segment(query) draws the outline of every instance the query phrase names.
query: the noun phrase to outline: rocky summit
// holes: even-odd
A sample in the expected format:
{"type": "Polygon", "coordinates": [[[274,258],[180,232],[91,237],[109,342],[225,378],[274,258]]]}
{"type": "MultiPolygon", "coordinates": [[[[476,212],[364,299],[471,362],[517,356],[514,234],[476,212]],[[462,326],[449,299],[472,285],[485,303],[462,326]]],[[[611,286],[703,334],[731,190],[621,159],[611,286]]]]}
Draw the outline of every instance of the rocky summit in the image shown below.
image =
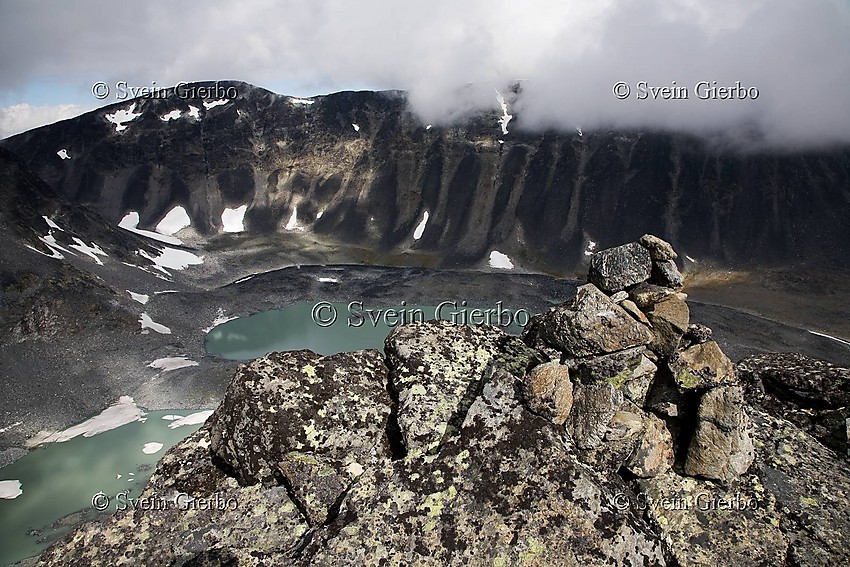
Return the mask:
{"type": "Polygon", "coordinates": [[[798,355],[762,355],[732,364],[708,328],[692,321],[671,245],[648,234],[637,242],[598,252],[591,260],[588,281],[569,301],[533,318],[519,338],[488,326],[463,326],[441,320],[397,326],[386,339],[385,352],[363,351],[324,356],[307,351],[273,353],[239,367],[219,408],[201,429],[165,454],[140,498],[142,505],[86,524],[46,551],[39,561],[45,565],[833,565],[850,564],[847,449],[848,371],[798,355]]]}

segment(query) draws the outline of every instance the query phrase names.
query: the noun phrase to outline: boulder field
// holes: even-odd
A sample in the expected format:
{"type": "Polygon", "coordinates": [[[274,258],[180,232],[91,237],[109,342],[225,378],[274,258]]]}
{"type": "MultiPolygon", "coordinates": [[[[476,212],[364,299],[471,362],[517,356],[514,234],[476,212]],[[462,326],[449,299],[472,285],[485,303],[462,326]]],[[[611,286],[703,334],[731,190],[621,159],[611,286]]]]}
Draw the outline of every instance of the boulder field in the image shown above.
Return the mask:
{"type": "Polygon", "coordinates": [[[691,321],[674,250],[664,241],[648,234],[638,241],[594,254],[588,279],[571,300],[533,317],[519,338],[495,328],[434,321],[397,326],[386,339],[384,353],[371,350],[321,356],[310,351],[276,352],[240,366],[217,410],[200,430],[171,449],[159,463],[136,507],[86,524],[47,550],[39,560],[44,565],[783,565],[850,565],[850,520],[847,428],[850,373],[827,363],[794,354],[764,354],[734,364],[712,338],[711,329],[691,321]]]}

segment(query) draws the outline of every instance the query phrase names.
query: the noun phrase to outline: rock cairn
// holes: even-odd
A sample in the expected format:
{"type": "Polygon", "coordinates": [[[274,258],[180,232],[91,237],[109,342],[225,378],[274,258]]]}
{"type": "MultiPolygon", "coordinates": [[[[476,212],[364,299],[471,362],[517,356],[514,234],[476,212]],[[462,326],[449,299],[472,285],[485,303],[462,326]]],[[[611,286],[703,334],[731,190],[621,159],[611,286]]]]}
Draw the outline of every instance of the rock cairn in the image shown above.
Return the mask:
{"type": "Polygon", "coordinates": [[[521,337],[530,346],[546,352],[552,360],[533,369],[524,380],[524,391],[531,409],[565,428],[585,459],[598,465],[602,461],[615,470],[621,466],[636,477],[653,477],[672,468],[678,456],[683,474],[729,483],[745,472],[753,461],[754,450],[735,367],[712,337],[711,329],[691,322],[686,294],[680,292],[684,280],[675,263],[677,255],[670,244],[653,235],[644,235],[639,241],[600,251],[591,257],[588,279],[572,300],[533,318],[521,337]]]}

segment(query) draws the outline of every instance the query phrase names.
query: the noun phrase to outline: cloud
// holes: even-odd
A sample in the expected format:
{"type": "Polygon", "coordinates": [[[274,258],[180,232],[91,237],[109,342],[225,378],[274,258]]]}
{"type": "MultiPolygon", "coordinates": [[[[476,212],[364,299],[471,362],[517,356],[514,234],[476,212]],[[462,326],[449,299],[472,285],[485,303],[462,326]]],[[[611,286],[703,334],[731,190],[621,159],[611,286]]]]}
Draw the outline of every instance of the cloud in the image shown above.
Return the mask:
{"type": "Polygon", "coordinates": [[[447,122],[477,108],[498,109],[493,89],[522,78],[522,97],[515,103],[516,125],[531,128],[658,128],[699,132],[755,132],[776,144],[819,144],[850,141],[850,4],[843,0],[709,0],[572,0],[513,2],[490,0],[407,2],[330,0],[326,2],[247,0],[237,4],[214,0],[192,9],[178,9],[170,2],[154,0],[128,10],[105,0],[50,4],[49,13],[39,0],[20,4],[0,22],[0,48],[17,55],[4,63],[0,92],[13,92],[45,77],[73,83],[85,94],[94,81],[126,81],[132,85],[172,85],[180,81],[236,78],[263,86],[284,84],[300,95],[364,86],[407,89],[415,109],[430,123],[447,122]],[[699,81],[758,88],[759,98],[754,100],[699,100],[693,90],[699,81]],[[637,100],[634,96],[641,80],[655,86],[680,86],[689,90],[688,100],[637,100]],[[617,81],[626,81],[633,96],[619,101],[611,91],[617,81]]]}
{"type": "Polygon", "coordinates": [[[92,108],[81,105],[70,104],[35,106],[23,103],[0,108],[0,139],[20,133],[30,129],[79,115],[92,108]]]}

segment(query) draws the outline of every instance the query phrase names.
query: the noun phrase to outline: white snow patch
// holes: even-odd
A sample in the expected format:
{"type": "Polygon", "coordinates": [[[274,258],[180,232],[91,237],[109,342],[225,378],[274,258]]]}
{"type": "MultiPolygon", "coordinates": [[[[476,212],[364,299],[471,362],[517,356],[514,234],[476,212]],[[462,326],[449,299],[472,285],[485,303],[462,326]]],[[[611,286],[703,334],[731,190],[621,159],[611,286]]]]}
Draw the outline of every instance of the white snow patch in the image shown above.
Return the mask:
{"type": "Polygon", "coordinates": [[[321,283],[339,283],[339,281],[337,278],[325,277],[319,277],[318,280],[321,283]]]}
{"type": "Polygon", "coordinates": [[[168,113],[161,116],[160,119],[165,122],[178,119],[180,118],[182,113],[179,109],[175,109],[168,113]]]}
{"type": "Polygon", "coordinates": [[[168,244],[177,245],[182,245],[183,243],[180,239],[170,236],[151,231],[144,230],[136,228],[139,222],[139,214],[134,211],[129,211],[118,224],[119,228],[121,228],[137,234],[143,236],[168,244]]]}
{"type": "Polygon", "coordinates": [[[352,127],[353,127],[355,131],[359,132],[360,128],[360,126],[358,124],[354,123],[352,123],[352,127]]]}
{"type": "Polygon", "coordinates": [[[51,247],[49,245],[48,247],[52,254],[48,254],[32,246],[25,244],[26,247],[36,252],[49,258],[60,259],[65,259],[63,255],[51,247]]]}
{"type": "Polygon", "coordinates": [[[175,205],[157,225],[155,229],[158,233],[170,236],[184,228],[191,226],[191,221],[184,207],[175,205]]]}
{"type": "Polygon", "coordinates": [[[296,230],[301,228],[298,227],[297,212],[297,204],[293,209],[292,213],[285,227],[286,230],[296,230]]]}
{"type": "Polygon", "coordinates": [[[189,110],[187,114],[192,118],[197,119],[201,118],[200,117],[199,108],[192,105],[189,105],[189,110]]]}
{"type": "Polygon", "coordinates": [[[126,290],[133,300],[137,301],[143,305],[149,301],[149,295],[136,293],[130,290],[126,290]]]}
{"type": "Polygon", "coordinates": [[[44,215],[42,217],[50,228],[62,231],[64,231],[64,230],[48,217],[44,215]]]}
{"type": "Polygon", "coordinates": [[[167,372],[187,367],[199,366],[198,362],[191,360],[184,356],[179,357],[170,357],[157,359],[146,366],[167,372]]]}
{"type": "Polygon", "coordinates": [[[698,263],[695,259],[691,257],[686,255],[685,258],[694,263],[698,263]]]}
{"type": "Polygon", "coordinates": [[[502,109],[503,115],[500,117],[499,122],[503,135],[507,135],[508,131],[507,126],[513,117],[512,115],[508,113],[508,107],[506,102],[502,94],[496,89],[497,101],[502,109]]]}
{"type": "Polygon", "coordinates": [[[211,325],[202,330],[203,333],[208,333],[214,328],[219,325],[238,318],[237,316],[227,316],[222,308],[218,308],[216,317],[211,324],[211,325]]]}
{"type": "Polygon", "coordinates": [[[164,290],[162,291],[156,291],[155,290],[154,295],[168,294],[175,293],[179,293],[179,291],[177,290],[164,290]]]}
{"type": "Polygon", "coordinates": [[[247,205],[243,205],[233,209],[229,208],[225,208],[221,215],[221,219],[223,226],[223,232],[236,233],[244,231],[244,225],[243,220],[247,209],[247,205]]]}
{"type": "Polygon", "coordinates": [[[291,97],[290,96],[289,101],[293,104],[310,105],[314,104],[315,101],[307,99],[291,97]]]}
{"type": "Polygon", "coordinates": [[[590,256],[594,254],[594,250],[596,249],[597,245],[597,243],[589,240],[586,248],[584,252],[585,257],[586,256],[590,256]]]}
{"type": "Polygon", "coordinates": [[[849,341],[833,336],[827,334],[809,330],[808,332],[812,334],[833,340],[850,347],[850,341],[849,341]]]}
{"type": "Polygon", "coordinates": [[[138,250],[137,254],[155,263],[160,270],[169,275],[165,268],[180,270],[185,270],[188,266],[202,264],[205,259],[187,251],[166,247],[160,251],[159,256],[153,256],[142,250],[138,250]]]}
{"type": "Polygon", "coordinates": [[[163,334],[171,334],[172,331],[167,327],[158,323],[154,322],[147,313],[142,313],[139,321],[141,325],[141,330],[149,329],[153,330],[158,333],[163,334]]]}
{"type": "Polygon", "coordinates": [[[583,135],[583,133],[581,127],[577,127],[576,129],[579,136],[582,137],[583,135]]]}
{"type": "Polygon", "coordinates": [[[253,278],[254,276],[255,275],[250,275],[239,279],[234,282],[234,284],[237,284],[245,282],[253,278]]]}
{"type": "Polygon", "coordinates": [[[23,421],[18,421],[6,427],[2,428],[0,428],[0,434],[4,433],[18,426],[22,425],[23,421]]]}
{"type": "Polygon", "coordinates": [[[316,220],[318,220],[323,216],[324,212],[324,210],[321,210],[317,213],[316,220]]]}
{"type": "Polygon", "coordinates": [[[154,454],[158,452],[163,449],[163,444],[158,442],[147,442],[142,448],[142,453],[149,455],[154,454]]]}
{"type": "Polygon", "coordinates": [[[121,132],[127,128],[126,123],[134,120],[143,114],[140,112],[135,114],[136,104],[135,102],[127,109],[122,109],[118,110],[114,113],[105,115],[105,118],[116,126],[116,132],[121,132]]]}
{"type": "Polygon", "coordinates": [[[14,499],[22,494],[21,482],[18,480],[4,480],[0,482],[0,499],[14,499]]]}
{"type": "Polygon", "coordinates": [[[50,442],[64,442],[79,436],[88,437],[140,420],[144,414],[141,409],[137,407],[132,397],[128,396],[121,396],[117,402],[104,410],[99,414],[79,424],[60,432],[50,433],[40,433],[27,442],[27,446],[31,447],[50,442]]]}
{"type": "Polygon", "coordinates": [[[175,429],[182,426],[202,424],[211,416],[214,411],[210,410],[197,412],[173,421],[168,425],[169,429],[175,429]]]}
{"type": "Polygon", "coordinates": [[[57,151],[57,156],[61,158],[63,160],[68,160],[72,158],[68,155],[66,148],[65,150],[64,148],[57,151]]]}
{"type": "Polygon", "coordinates": [[[431,123],[430,125],[429,123],[426,127],[426,130],[430,130],[432,127],[431,123]]]}
{"type": "Polygon", "coordinates": [[[95,242],[90,246],[84,243],[81,239],[74,237],[73,239],[75,243],[68,246],[79,251],[93,259],[98,265],[103,265],[103,263],[98,256],[102,256],[107,257],[107,255],[95,242]]]}
{"type": "Polygon", "coordinates": [[[508,256],[498,251],[495,250],[490,252],[489,259],[489,266],[493,268],[503,269],[507,269],[509,270],[514,268],[514,264],[508,256]]]}
{"type": "Polygon", "coordinates": [[[209,110],[215,107],[223,105],[228,103],[231,99],[219,99],[208,102],[204,101],[203,105],[206,110],[209,110]]]}
{"type": "Polygon", "coordinates": [[[423,215],[423,219],[416,228],[413,235],[414,240],[420,239],[423,234],[425,228],[427,224],[429,217],[429,212],[426,210],[423,215]]]}

